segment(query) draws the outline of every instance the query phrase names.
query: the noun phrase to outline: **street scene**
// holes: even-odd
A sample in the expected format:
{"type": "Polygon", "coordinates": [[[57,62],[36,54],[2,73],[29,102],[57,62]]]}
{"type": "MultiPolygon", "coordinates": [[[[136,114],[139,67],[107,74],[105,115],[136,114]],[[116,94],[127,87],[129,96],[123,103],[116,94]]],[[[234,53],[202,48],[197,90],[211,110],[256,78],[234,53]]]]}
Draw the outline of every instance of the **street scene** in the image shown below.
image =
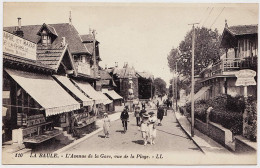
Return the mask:
{"type": "Polygon", "coordinates": [[[2,98],[2,164],[89,164],[178,165],[224,165],[257,164],[257,107],[258,27],[258,4],[195,4],[111,3],[21,3],[5,2],[3,6],[3,31],[1,36],[3,41],[2,98]]]}

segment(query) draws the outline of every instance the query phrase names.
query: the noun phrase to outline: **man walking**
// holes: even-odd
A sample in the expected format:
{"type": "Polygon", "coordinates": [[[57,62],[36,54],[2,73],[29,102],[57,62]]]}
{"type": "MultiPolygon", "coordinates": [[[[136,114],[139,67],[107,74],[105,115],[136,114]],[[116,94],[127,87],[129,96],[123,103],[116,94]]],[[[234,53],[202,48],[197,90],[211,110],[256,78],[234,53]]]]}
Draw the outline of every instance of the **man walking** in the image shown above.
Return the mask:
{"type": "Polygon", "coordinates": [[[127,128],[127,122],[129,118],[129,115],[126,106],[121,114],[120,119],[122,120],[122,124],[124,129],[124,134],[126,132],[127,128]]]}

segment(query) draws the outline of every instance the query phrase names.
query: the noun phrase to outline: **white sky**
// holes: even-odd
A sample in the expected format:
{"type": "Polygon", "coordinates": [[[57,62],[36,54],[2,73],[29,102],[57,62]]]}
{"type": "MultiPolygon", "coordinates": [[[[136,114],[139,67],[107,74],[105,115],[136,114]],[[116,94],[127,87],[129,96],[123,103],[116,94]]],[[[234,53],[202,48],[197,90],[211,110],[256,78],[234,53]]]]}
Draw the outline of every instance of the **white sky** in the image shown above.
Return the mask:
{"type": "Polygon", "coordinates": [[[187,24],[201,21],[200,27],[203,25],[209,28],[224,7],[225,8],[211,29],[217,28],[222,34],[226,18],[229,26],[235,25],[254,24],[258,24],[258,4],[178,4],[174,3],[154,4],[151,3],[147,4],[142,3],[136,4],[118,4],[84,3],[4,3],[4,26],[17,26],[17,17],[22,17],[22,25],[30,25],[47,23],[48,24],[68,22],[69,15],[69,11],[72,11],[72,22],[81,35],[88,33],[90,27],[96,29],[97,33],[97,38],[100,42],[100,54],[103,61],[99,64],[104,68],[106,63],[108,67],[114,66],[114,62],[119,62],[119,66],[122,67],[125,61],[134,66],[139,71],[146,71],[150,72],[156,77],[161,77],[168,84],[173,75],[168,68],[167,56],[173,46],[176,47],[192,27],[187,24]],[[212,7],[214,7],[211,14],[207,17],[212,7]]]}

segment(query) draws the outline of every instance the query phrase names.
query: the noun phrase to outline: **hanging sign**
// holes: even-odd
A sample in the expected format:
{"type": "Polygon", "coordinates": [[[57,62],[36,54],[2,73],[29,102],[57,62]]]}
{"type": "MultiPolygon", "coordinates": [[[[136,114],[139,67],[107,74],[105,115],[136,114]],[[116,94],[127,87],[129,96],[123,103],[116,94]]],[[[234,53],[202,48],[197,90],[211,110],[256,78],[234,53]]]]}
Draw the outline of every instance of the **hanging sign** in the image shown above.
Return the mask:
{"type": "Polygon", "coordinates": [[[239,71],[235,74],[237,78],[235,85],[238,86],[243,86],[256,85],[256,82],[254,78],[256,76],[256,72],[252,70],[246,69],[245,70],[241,70],[239,71]]]}
{"type": "Polygon", "coordinates": [[[36,60],[36,47],[37,49],[36,43],[31,42],[22,38],[5,31],[3,31],[3,52],[9,54],[16,56],[19,56],[28,59],[36,60]]]}

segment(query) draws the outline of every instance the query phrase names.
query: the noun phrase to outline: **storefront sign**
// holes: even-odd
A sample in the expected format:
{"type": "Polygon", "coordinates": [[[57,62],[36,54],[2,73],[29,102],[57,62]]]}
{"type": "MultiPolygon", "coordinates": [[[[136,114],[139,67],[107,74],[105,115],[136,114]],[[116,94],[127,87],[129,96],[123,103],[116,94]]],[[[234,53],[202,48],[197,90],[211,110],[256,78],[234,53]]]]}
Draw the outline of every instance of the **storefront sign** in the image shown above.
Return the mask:
{"type": "Polygon", "coordinates": [[[36,49],[37,47],[35,43],[29,41],[17,36],[12,34],[5,31],[3,31],[3,52],[8,54],[12,54],[13,55],[18,56],[29,59],[36,60],[36,49]]]}
{"type": "Polygon", "coordinates": [[[256,72],[252,70],[247,69],[245,70],[241,70],[235,74],[237,78],[237,80],[235,84],[237,86],[243,86],[256,85],[256,82],[254,78],[256,76],[256,72]]]}

